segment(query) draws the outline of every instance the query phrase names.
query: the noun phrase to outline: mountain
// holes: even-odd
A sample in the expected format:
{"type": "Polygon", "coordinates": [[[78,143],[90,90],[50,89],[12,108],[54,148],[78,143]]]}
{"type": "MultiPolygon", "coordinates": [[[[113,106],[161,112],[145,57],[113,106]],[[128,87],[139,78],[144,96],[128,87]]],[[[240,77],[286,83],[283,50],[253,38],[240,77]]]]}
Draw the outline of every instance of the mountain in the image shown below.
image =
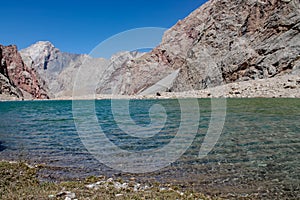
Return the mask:
{"type": "MultiPolygon", "coordinates": [[[[102,58],[93,58],[87,55],[73,54],[62,52],[59,49],[55,48],[53,44],[47,41],[40,41],[21,51],[20,52],[25,63],[35,69],[40,76],[44,81],[48,94],[53,98],[72,97],[74,81],[76,77],[77,73],[85,73],[78,77],[85,80],[79,80],[84,85],[88,87],[90,79],[89,77],[94,74],[98,74],[98,79],[99,91],[100,88],[110,94],[111,79],[106,79],[117,69],[124,67],[123,64],[144,54],[136,52],[121,52],[117,53],[109,60],[102,58]],[[80,72],[78,68],[82,68],[80,72]]],[[[84,93],[87,91],[81,91],[84,93]]]]}
{"type": "Polygon", "coordinates": [[[10,99],[11,97],[17,99],[45,99],[49,98],[44,88],[41,80],[35,70],[25,65],[18,51],[16,46],[13,45],[7,46],[0,45],[0,93],[1,99],[10,99]]]}
{"type": "Polygon", "coordinates": [[[123,80],[121,79],[122,75],[118,74],[115,73],[117,72],[121,72],[123,68],[125,68],[128,63],[138,60],[140,57],[144,55],[144,53],[136,52],[130,52],[126,51],[124,52],[120,52],[113,55],[108,62],[107,66],[102,75],[97,85],[98,85],[96,92],[99,94],[112,94],[117,95],[121,93],[123,85],[119,87],[123,80]]]}
{"type": "Polygon", "coordinates": [[[20,51],[21,57],[15,46],[1,47],[1,72],[0,77],[2,93],[21,98],[24,94],[37,98],[58,98],[71,97],[75,78],[80,78],[77,85],[79,93],[86,94],[95,91],[99,94],[122,94],[127,95],[156,93],[165,91],[170,92],[178,92],[196,90],[200,90],[230,83],[238,83],[245,81],[272,78],[275,82],[277,77],[286,74],[300,75],[300,7],[299,0],[210,0],[184,19],[179,21],[163,35],[161,44],[148,53],[128,52],[117,53],[108,60],[101,58],[93,58],[87,55],[72,54],[63,52],[53,46],[50,42],[42,41],[20,51]],[[81,76],[76,76],[78,72],[81,76]]]}
{"type": "MultiPolygon", "coordinates": [[[[117,68],[108,78],[114,86],[114,90],[121,94],[138,94],[153,86],[166,77],[179,71],[171,84],[165,87],[160,87],[160,90],[169,91],[180,91],[197,90],[233,82],[252,80],[274,77],[289,73],[299,74],[300,68],[300,5],[298,0],[261,0],[257,1],[233,0],[211,0],[193,12],[186,18],[175,25],[164,34],[161,44],[152,51],[139,58],[129,62],[121,68],[117,68]]],[[[104,91],[99,88],[98,92],[104,91]]]]}
{"type": "Polygon", "coordinates": [[[72,90],[72,80],[76,74],[76,69],[79,68],[86,59],[91,59],[88,55],[73,54],[61,52],[59,49],[55,48],[53,44],[47,41],[40,41],[27,48],[20,51],[22,57],[25,63],[32,68],[36,70],[39,75],[41,76],[45,83],[46,88],[48,93],[52,98],[63,95],[65,91],[65,93],[70,93],[72,90]]]}

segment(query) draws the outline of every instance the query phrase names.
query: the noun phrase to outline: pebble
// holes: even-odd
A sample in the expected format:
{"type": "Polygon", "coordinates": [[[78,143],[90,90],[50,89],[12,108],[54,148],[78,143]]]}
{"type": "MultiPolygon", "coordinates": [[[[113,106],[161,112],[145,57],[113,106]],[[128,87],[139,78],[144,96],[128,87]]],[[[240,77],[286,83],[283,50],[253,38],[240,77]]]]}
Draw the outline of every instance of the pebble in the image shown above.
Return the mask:
{"type": "Polygon", "coordinates": [[[113,178],[109,178],[108,180],[107,178],[107,182],[113,182],[113,178]]]}
{"type": "Polygon", "coordinates": [[[87,187],[89,189],[97,188],[98,185],[96,184],[91,184],[84,186],[87,187]]]}
{"type": "Polygon", "coordinates": [[[135,186],[134,184],[134,192],[135,192],[139,191],[140,187],[140,184],[138,182],[135,186]]]}
{"type": "Polygon", "coordinates": [[[75,193],[71,192],[65,192],[67,193],[66,196],[66,197],[70,197],[68,198],[74,199],[76,197],[75,193]]]}
{"type": "MultiPolygon", "coordinates": [[[[141,185],[140,183],[136,183],[132,181],[128,183],[127,182],[123,183],[121,183],[117,181],[113,181],[113,180],[114,179],[110,178],[105,181],[98,181],[98,182],[86,185],[85,186],[86,188],[91,189],[98,189],[101,187],[108,188],[108,185],[112,185],[115,189],[120,190],[131,188],[134,192],[143,191],[150,189],[151,187],[147,185],[141,185]]],[[[64,192],[59,194],[58,193],[57,197],[66,195],[66,192],[64,192]]],[[[167,188],[162,188],[165,189],[167,188]]]]}
{"type": "Polygon", "coordinates": [[[115,182],[114,185],[115,189],[119,190],[122,189],[126,189],[128,187],[128,183],[124,183],[122,184],[118,182],[115,182]]]}
{"type": "Polygon", "coordinates": [[[75,193],[68,191],[61,191],[63,192],[59,192],[56,196],[57,197],[61,197],[65,196],[67,198],[74,199],[76,197],[75,193]]]}
{"type": "Polygon", "coordinates": [[[259,165],[258,163],[258,167],[266,167],[268,165],[264,163],[260,163],[259,165]]]}
{"type": "MultiPolygon", "coordinates": [[[[300,83],[299,76],[295,75],[291,75],[287,74],[288,75],[278,76],[273,78],[252,80],[247,81],[243,81],[236,83],[231,83],[202,90],[197,90],[193,91],[170,93],[166,92],[162,92],[160,98],[164,98],[166,99],[173,96],[187,98],[187,97],[194,98],[202,98],[213,97],[218,98],[222,97],[229,98],[254,98],[259,97],[270,98],[274,97],[275,98],[279,97],[283,98],[285,97],[300,98],[300,83]]],[[[151,96],[147,97],[151,99],[151,96]]]]}

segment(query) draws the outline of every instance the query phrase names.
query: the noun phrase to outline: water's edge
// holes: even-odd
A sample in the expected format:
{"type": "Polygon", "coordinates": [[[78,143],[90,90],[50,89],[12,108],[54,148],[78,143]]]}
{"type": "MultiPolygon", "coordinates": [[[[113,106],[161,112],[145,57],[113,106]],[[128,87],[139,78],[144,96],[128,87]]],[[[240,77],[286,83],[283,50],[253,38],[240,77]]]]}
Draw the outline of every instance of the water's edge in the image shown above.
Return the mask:
{"type": "MultiPolygon", "coordinates": [[[[299,133],[300,127],[298,120],[300,116],[300,99],[260,99],[227,99],[227,113],[225,125],[221,136],[216,145],[206,158],[198,159],[197,154],[207,131],[211,112],[210,107],[212,99],[199,99],[200,109],[200,124],[197,136],[188,150],[180,159],[168,166],[158,171],[142,174],[136,174],[124,173],[110,168],[102,164],[89,153],[82,143],[75,128],[72,112],[72,101],[33,101],[11,102],[0,102],[0,116],[4,119],[0,121],[0,159],[7,160],[27,161],[30,165],[41,164],[45,166],[39,170],[40,179],[53,181],[81,179],[91,175],[97,176],[102,175],[127,179],[134,177],[142,182],[161,182],[177,184],[196,191],[214,194],[256,194],[262,198],[280,197],[284,198],[297,199],[300,193],[300,137],[299,133]]],[[[132,119],[138,124],[149,123],[148,108],[154,104],[160,104],[169,109],[170,119],[169,124],[163,133],[169,135],[168,139],[173,138],[173,132],[179,127],[171,122],[177,120],[179,109],[177,100],[152,100],[131,100],[132,119]]],[[[96,105],[96,112],[99,120],[105,122],[103,127],[114,141],[118,128],[111,124],[112,118],[109,110],[110,100],[97,100],[96,105]]],[[[135,143],[124,138],[124,142],[118,143],[123,148],[129,150],[135,143]]],[[[158,137],[155,140],[158,146],[167,144],[165,139],[158,137]]],[[[152,143],[146,142],[142,146],[149,145],[149,148],[155,148],[152,143]]],[[[135,146],[133,151],[139,151],[140,146],[135,146]]]]}

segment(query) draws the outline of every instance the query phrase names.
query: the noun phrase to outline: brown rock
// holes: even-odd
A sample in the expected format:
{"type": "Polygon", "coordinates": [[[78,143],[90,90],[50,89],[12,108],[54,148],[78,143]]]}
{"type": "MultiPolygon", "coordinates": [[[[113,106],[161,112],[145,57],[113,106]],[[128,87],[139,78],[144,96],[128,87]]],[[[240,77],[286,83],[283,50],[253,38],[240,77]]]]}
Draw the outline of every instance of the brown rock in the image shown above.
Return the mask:
{"type": "Polygon", "coordinates": [[[185,91],[197,89],[203,89],[232,82],[268,78],[292,72],[299,73],[300,37],[300,8],[299,0],[284,1],[280,0],[265,0],[255,1],[233,0],[211,0],[193,12],[185,19],[180,21],[165,33],[161,44],[151,52],[136,60],[127,64],[113,72],[109,79],[120,94],[136,94],[141,92],[153,85],[176,70],[180,69],[177,77],[173,82],[173,86],[165,90],[174,91],[185,91]]]}
{"type": "Polygon", "coordinates": [[[15,96],[19,98],[23,98],[23,91],[30,94],[35,99],[46,99],[49,97],[41,86],[40,80],[35,71],[25,65],[15,45],[5,46],[0,45],[0,57],[1,63],[0,68],[0,72],[2,76],[2,80],[7,79],[6,81],[2,82],[3,83],[1,88],[1,92],[7,95],[11,96],[15,96]]]}

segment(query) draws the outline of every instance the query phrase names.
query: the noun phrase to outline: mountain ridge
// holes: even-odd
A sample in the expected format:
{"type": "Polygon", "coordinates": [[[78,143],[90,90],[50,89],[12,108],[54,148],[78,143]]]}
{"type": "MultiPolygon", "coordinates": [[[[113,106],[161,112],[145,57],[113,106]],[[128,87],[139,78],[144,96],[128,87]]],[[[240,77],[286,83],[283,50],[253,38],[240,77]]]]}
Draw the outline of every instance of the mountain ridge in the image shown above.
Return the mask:
{"type": "Polygon", "coordinates": [[[21,50],[20,53],[25,63],[32,68],[36,70],[39,75],[43,78],[47,91],[52,98],[54,98],[60,93],[64,90],[71,90],[72,86],[67,84],[63,84],[61,80],[66,79],[71,79],[75,72],[73,72],[75,68],[78,68],[84,61],[84,60],[88,58],[88,55],[82,54],[74,54],[62,52],[54,46],[51,42],[47,41],[40,41],[32,45],[27,48],[21,50]],[[65,70],[69,68],[72,68],[66,77],[63,78],[59,75],[65,70]]]}
{"type": "Polygon", "coordinates": [[[176,70],[180,69],[178,76],[174,81],[173,86],[166,89],[169,91],[174,91],[178,92],[190,90],[199,90],[231,82],[251,80],[273,77],[285,73],[295,73],[299,71],[300,45],[299,35],[300,17],[300,9],[297,0],[283,1],[278,0],[266,1],[247,1],[237,0],[233,1],[221,0],[212,0],[197,9],[184,19],[180,21],[165,33],[161,44],[152,51],[136,62],[130,63],[125,67],[113,73],[119,75],[118,79],[127,80],[120,83],[119,89],[120,94],[137,94],[150,86],[154,85],[159,81],[176,70]]]}
{"type": "MultiPolygon", "coordinates": [[[[83,78],[82,82],[97,81],[97,88],[90,88],[98,94],[129,95],[145,94],[150,91],[154,93],[167,92],[180,92],[205,89],[230,83],[240,83],[246,81],[266,79],[288,74],[300,75],[300,5],[297,0],[269,0],[252,1],[236,0],[232,1],[226,0],[211,0],[195,10],[183,20],[179,20],[175,25],[165,32],[161,43],[149,53],[124,52],[115,54],[111,59],[93,58],[87,55],[73,54],[62,52],[47,41],[40,41],[20,51],[23,61],[43,81],[40,81],[41,86],[51,98],[60,98],[72,96],[73,86],[78,69],[82,67],[81,73],[87,73],[83,78]],[[89,80],[91,73],[99,73],[98,80],[89,80]]],[[[8,81],[3,78],[3,83],[8,81]]]]}

